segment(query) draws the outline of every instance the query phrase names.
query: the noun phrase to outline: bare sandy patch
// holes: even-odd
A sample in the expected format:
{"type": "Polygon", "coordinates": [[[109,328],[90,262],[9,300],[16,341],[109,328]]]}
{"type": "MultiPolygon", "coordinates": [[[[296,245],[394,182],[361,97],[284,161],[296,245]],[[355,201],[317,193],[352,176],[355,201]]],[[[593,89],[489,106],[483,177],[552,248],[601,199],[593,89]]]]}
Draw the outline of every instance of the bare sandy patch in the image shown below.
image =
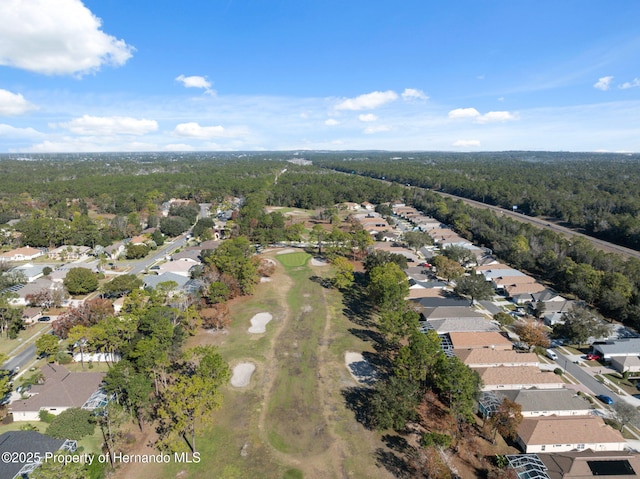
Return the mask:
{"type": "Polygon", "coordinates": [[[261,283],[271,282],[273,280],[269,277],[261,277],[260,280],[261,283]]]}
{"type": "Polygon", "coordinates": [[[250,383],[250,379],[256,368],[255,364],[248,362],[244,362],[236,365],[233,369],[233,373],[230,382],[232,386],[238,388],[247,387],[250,383]]]}
{"type": "Polygon", "coordinates": [[[249,333],[256,334],[266,333],[266,326],[273,318],[271,313],[258,313],[251,318],[250,323],[251,321],[251,326],[248,330],[249,333]]]}
{"type": "Polygon", "coordinates": [[[319,259],[314,257],[314,258],[311,259],[311,265],[320,267],[323,266],[327,266],[329,263],[326,261],[322,259],[319,259]]]}
{"type": "Polygon", "coordinates": [[[345,365],[354,379],[361,384],[371,385],[377,380],[375,368],[365,359],[361,353],[353,352],[345,352],[345,365]]]}

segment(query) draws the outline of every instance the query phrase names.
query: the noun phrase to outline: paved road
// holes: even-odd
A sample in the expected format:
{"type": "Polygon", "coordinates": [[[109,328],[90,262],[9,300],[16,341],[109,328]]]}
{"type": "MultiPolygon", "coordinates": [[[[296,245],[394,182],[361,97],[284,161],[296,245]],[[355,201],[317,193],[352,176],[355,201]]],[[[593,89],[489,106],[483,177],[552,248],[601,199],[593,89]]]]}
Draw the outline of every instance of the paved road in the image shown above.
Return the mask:
{"type": "Polygon", "coordinates": [[[489,209],[499,214],[508,216],[518,221],[530,223],[538,227],[549,229],[567,236],[580,236],[590,241],[594,246],[607,252],[614,252],[622,255],[626,257],[632,257],[640,259],[640,252],[635,250],[604,241],[562,226],[553,221],[556,220],[529,216],[507,209],[502,208],[477,201],[453,195],[439,191],[431,190],[433,192],[453,199],[460,200],[469,205],[480,208],[489,209]]]}
{"type": "Polygon", "coordinates": [[[572,376],[588,389],[595,395],[599,395],[600,394],[609,396],[616,402],[622,400],[622,398],[609,389],[607,386],[601,383],[590,374],[586,372],[584,367],[574,363],[575,358],[571,356],[563,354],[558,348],[553,351],[555,351],[558,356],[556,362],[558,366],[564,369],[572,376]]]}
{"type": "Polygon", "coordinates": [[[15,372],[16,368],[23,369],[27,365],[31,363],[35,359],[35,355],[36,349],[35,344],[30,344],[20,353],[4,363],[2,366],[2,369],[15,372]]]}

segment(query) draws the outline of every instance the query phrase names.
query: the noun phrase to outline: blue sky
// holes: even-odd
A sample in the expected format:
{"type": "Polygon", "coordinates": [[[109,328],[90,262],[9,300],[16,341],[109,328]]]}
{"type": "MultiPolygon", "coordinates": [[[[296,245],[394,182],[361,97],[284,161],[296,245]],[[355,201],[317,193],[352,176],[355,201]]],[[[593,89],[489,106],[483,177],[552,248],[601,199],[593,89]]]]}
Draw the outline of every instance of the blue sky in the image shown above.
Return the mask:
{"type": "Polygon", "coordinates": [[[45,152],[365,149],[474,151],[525,150],[610,151],[640,152],[640,1],[544,0],[379,1],[375,0],[156,0],[152,2],[111,0],[1,0],[0,15],[0,152],[45,152]]]}

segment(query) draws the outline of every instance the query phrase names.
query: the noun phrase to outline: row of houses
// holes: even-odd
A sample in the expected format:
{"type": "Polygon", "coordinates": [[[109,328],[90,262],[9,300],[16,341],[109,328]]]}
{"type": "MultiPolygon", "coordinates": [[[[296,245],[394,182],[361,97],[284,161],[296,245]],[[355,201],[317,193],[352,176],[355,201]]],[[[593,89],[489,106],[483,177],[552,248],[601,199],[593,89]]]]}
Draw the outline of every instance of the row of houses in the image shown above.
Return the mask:
{"type": "MultiPolygon", "coordinates": [[[[435,279],[427,267],[413,266],[406,270],[410,283],[409,300],[421,316],[422,331],[434,330],[438,333],[445,353],[456,356],[469,367],[477,371],[482,381],[482,395],[479,401],[479,410],[485,417],[490,415],[505,398],[520,404],[524,418],[518,429],[516,442],[525,453],[564,453],[568,451],[624,451],[627,445],[620,432],[607,425],[602,418],[596,415],[590,402],[572,389],[567,388],[561,377],[542,364],[536,354],[516,351],[510,338],[502,333],[497,323],[471,307],[468,301],[460,299],[448,291],[444,283],[435,279]]],[[[445,226],[410,207],[396,205],[393,212],[430,234],[440,249],[455,245],[468,249],[477,260],[468,263],[491,284],[497,292],[501,292],[515,304],[537,306],[541,303],[549,321],[557,321],[557,316],[572,306],[570,302],[538,282],[532,277],[499,262],[487,255],[487,251],[476,247],[445,226]]]]}

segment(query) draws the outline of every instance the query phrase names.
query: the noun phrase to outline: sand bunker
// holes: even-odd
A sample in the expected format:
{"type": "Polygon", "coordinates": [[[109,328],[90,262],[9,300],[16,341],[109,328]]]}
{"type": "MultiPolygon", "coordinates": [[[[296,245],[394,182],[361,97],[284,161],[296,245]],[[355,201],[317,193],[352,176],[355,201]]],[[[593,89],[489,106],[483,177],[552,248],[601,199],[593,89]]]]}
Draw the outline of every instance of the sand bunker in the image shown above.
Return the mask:
{"type": "Polygon", "coordinates": [[[269,277],[261,277],[260,280],[261,283],[271,282],[273,280],[269,277]]]}
{"type": "Polygon", "coordinates": [[[240,363],[233,368],[233,373],[230,381],[232,386],[237,388],[246,387],[250,384],[250,380],[252,375],[256,368],[255,364],[248,362],[243,362],[245,363],[240,363]]]}
{"type": "Polygon", "coordinates": [[[312,258],[311,261],[311,265],[314,266],[327,266],[328,264],[328,262],[324,260],[315,258],[312,258]]]}
{"type": "Polygon", "coordinates": [[[376,372],[372,365],[365,359],[361,353],[351,352],[345,352],[345,364],[355,380],[362,384],[371,385],[376,381],[376,372]]]}
{"type": "Polygon", "coordinates": [[[272,319],[272,315],[269,313],[258,313],[251,318],[250,323],[251,321],[251,326],[248,330],[249,333],[256,334],[260,334],[266,332],[266,326],[272,319]]]}
{"type": "Polygon", "coordinates": [[[294,249],[289,248],[278,252],[275,254],[280,255],[285,254],[294,253],[297,251],[294,249]]]}

